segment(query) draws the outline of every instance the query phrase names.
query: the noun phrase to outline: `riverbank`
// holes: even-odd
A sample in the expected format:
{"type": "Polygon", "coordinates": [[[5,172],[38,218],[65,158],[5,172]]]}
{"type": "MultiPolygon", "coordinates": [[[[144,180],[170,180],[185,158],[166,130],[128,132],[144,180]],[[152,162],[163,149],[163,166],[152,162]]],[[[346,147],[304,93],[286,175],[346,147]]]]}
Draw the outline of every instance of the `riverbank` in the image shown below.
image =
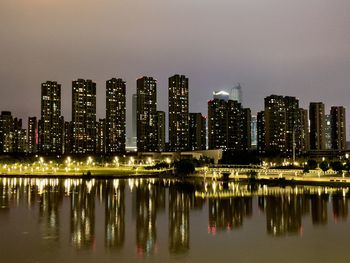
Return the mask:
{"type": "Polygon", "coordinates": [[[300,171],[290,170],[271,170],[269,171],[263,170],[252,172],[251,170],[233,169],[229,171],[218,172],[212,169],[210,173],[202,168],[197,169],[195,174],[183,177],[178,177],[173,175],[172,169],[162,169],[156,170],[140,166],[104,167],[89,167],[86,166],[73,169],[60,169],[56,168],[48,169],[26,169],[23,167],[2,167],[0,170],[0,177],[9,177],[44,178],[76,178],[87,179],[91,178],[102,179],[154,178],[186,178],[191,180],[224,181],[232,181],[264,184],[281,185],[303,185],[338,186],[350,187],[350,177],[346,174],[340,175],[332,172],[326,173],[321,173],[318,171],[314,171],[305,174],[300,171]]]}

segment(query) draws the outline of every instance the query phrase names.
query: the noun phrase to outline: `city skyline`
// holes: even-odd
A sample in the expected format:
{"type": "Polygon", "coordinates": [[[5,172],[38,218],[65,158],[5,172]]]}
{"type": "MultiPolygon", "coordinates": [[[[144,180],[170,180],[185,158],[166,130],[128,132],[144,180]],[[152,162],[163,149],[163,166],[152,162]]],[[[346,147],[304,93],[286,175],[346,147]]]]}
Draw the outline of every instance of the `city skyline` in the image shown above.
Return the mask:
{"type": "MultiPolygon", "coordinates": [[[[3,62],[0,68],[1,90],[0,106],[25,120],[26,114],[40,116],[38,85],[47,80],[57,80],[62,86],[63,105],[61,114],[68,120],[70,116],[70,82],[76,78],[92,78],[97,85],[97,118],[102,118],[104,114],[103,85],[106,80],[116,76],[122,77],[128,86],[127,105],[136,89],[135,80],[143,75],[155,77],[158,81],[159,108],[167,112],[167,77],[177,73],[185,74],[191,81],[190,111],[206,113],[206,106],[196,101],[207,101],[211,96],[213,90],[229,89],[235,83],[241,83],[244,94],[243,107],[250,105],[253,113],[263,109],[263,103],[259,98],[274,94],[282,94],[302,98],[301,105],[304,109],[309,101],[325,101],[327,108],[334,104],[348,106],[350,77],[348,73],[350,48],[350,37],[347,32],[349,3],[339,0],[330,2],[322,0],[316,2],[267,0],[263,4],[256,0],[210,1],[190,2],[182,0],[172,3],[156,0],[146,3],[135,1],[121,2],[106,0],[103,5],[90,1],[82,5],[82,0],[53,2],[33,0],[30,4],[20,0],[2,2],[0,10],[2,42],[0,52],[3,62]],[[181,14],[175,14],[174,10],[182,10],[181,14]],[[96,19],[87,20],[85,14],[96,19]],[[84,10],[78,14],[72,10],[84,10]],[[18,105],[13,105],[13,101],[19,101],[18,105]]],[[[131,116],[130,105],[126,113],[131,116]]]]}

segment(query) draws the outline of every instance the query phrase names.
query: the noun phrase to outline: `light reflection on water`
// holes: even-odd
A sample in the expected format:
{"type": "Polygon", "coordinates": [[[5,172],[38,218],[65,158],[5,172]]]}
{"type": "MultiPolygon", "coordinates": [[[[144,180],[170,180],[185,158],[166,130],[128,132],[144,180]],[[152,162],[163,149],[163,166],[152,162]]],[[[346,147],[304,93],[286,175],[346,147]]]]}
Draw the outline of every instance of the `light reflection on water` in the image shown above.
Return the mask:
{"type": "MultiPolygon", "coordinates": [[[[221,245],[222,232],[229,234],[244,228],[244,221],[265,218],[265,240],[274,237],[302,237],[306,231],[304,222],[310,219],[313,226],[327,226],[331,211],[334,224],[345,222],[348,216],[348,188],[334,188],[307,186],[282,187],[255,186],[235,183],[209,182],[184,183],[174,180],[138,179],[126,179],[104,180],[60,179],[0,178],[0,224],[7,235],[13,236],[13,239],[0,238],[0,247],[12,246],[32,233],[39,232],[39,236],[33,236],[29,242],[40,243],[32,256],[36,258],[36,253],[43,253],[43,247],[39,241],[49,245],[65,257],[66,262],[75,262],[81,255],[71,254],[67,248],[77,251],[98,251],[99,255],[107,260],[108,256],[107,251],[116,251],[134,254],[135,258],[151,257],[155,259],[163,260],[164,255],[180,255],[196,260],[200,260],[191,254],[191,247],[197,247],[197,243],[203,246],[201,237],[204,233],[209,236],[215,236],[215,240],[210,240],[210,246],[221,245]],[[37,220],[18,236],[14,223],[4,218],[14,212],[14,219],[20,224],[27,225],[26,218],[33,218],[37,220]],[[198,230],[199,224],[208,226],[198,230]],[[192,215],[196,220],[191,220],[192,215]]],[[[22,259],[20,255],[10,255],[5,259],[9,261],[22,259]]],[[[210,248],[202,247],[202,257],[205,258],[210,248]]],[[[254,240],[254,235],[248,237],[254,240]]],[[[132,261],[129,256],[128,262],[132,261]]]]}

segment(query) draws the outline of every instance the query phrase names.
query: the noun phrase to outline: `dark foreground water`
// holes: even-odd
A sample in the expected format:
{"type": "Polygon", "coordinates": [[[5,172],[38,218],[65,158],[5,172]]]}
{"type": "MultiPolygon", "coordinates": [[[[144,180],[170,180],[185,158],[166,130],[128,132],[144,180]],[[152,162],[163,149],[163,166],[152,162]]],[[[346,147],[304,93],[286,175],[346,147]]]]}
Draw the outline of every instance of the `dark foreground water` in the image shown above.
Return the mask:
{"type": "Polygon", "coordinates": [[[4,178],[0,180],[0,262],[203,262],[217,263],[225,262],[350,262],[350,226],[348,218],[349,200],[348,189],[336,189],[320,187],[289,187],[285,188],[234,184],[206,183],[184,184],[174,181],[149,179],[103,180],[39,179],[4,178]]]}

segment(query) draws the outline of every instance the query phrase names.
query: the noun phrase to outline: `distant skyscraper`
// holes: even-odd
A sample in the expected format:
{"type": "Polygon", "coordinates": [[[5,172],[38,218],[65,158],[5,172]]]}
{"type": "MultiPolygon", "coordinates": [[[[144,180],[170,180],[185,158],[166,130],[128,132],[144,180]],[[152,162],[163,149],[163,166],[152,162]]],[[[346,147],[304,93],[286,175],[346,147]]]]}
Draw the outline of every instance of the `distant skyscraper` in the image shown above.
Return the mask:
{"type": "Polygon", "coordinates": [[[137,146],[138,152],[153,152],[158,151],[157,119],[157,85],[156,80],[151,77],[143,77],[137,80],[137,146]]]}
{"type": "Polygon", "coordinates": [[[106,141],[107,141],[106,134],[107,130],[106,125],[106,120],[104,119],[99,119],[99,120],[96,125],[96,153],[101,154],[107,153],[106,152],[106,146],[107,148],[106,141]]]}
{"type": "Polygon", "coordinates": [[[58,154],[62,153],[62,127],[60,126],[61,108],[61,85],[54,81],[48,81],[41,84],[41,118],[39,130],[40,142],[40,152],[45,153],[54,153],[58,154]]]}
{"type": "Polygon", "coordinates": [[[165,112],[163,111],[157,111],[157,127],[158,143],[158,147],[159,151],[165,151],[165,129],[165,112]]]}
{"type": "Polygon", "coordinates": [[[332,106],[331,109],[330,113],[331,117],[331,135],[332,149],[335,150],[345,150],[346,148],[346,119],[345,108],[341,106],[332,106]]]}
{"type": "Polygon", "coordinates": [[[230,92],[229,99],[232,100],[236,101],[240,103],[242,103],[242,95],[241,86],[238,82],[238,85],[232,88],[230,92]]]}
{"type": "Polygon", "coordinates": [[[313,150],[324,150],[325,148],[325,107],[323,103],[321,102],[311,102],[310,105],[309,109],[310,131],[310,149],[313,150]]]}
{"type": "Polygon", "coordinates": [[[121,79],[112,78],[106,82],[106,141],[106,145],[107,153],[125,153],[126,128],[126,87],[125,82],[121,79]]]}
{"type": "Polygon", "coordinates": [[[28,132],[27,130],[28,138],[28,153],[32,154],[37,152],[37,134],[38,130],[37,119],[36,117],[29,117],[28,120],[28,132]]]}
{"type": "Polygon", "coordinates": [[[222,90],[220,91],[214,91],[213,94],[213,99],[215,99],[227,101],[230,99],[230,94],[227,92],[222,90]]]}
{"type": "Polygon", "coordinates": [[[190,150],[194,151],[201,150],[205,150],[206,148],[206,118],[200,113],[190,113],[189,116],[190,116],[189,127],[189,131],[190,141],[189,139],[190,150]]]}
{"type": "Polygon", "coordinates": [[[73,140],[72,149],[73,153],[78,154],[95,153],[96,133],[96,84],[90,80],[79,79],[72,82],[72,122],[73,140]]]}
{"type": "Polygon", "coordinates": [[[184,151],[189,149],[189,96],[188,77],[181,75],[175,75],[169,78],[169,86],[168,90],[169,100],[169,140],[170,150],[175,151],[184,151]]]}

